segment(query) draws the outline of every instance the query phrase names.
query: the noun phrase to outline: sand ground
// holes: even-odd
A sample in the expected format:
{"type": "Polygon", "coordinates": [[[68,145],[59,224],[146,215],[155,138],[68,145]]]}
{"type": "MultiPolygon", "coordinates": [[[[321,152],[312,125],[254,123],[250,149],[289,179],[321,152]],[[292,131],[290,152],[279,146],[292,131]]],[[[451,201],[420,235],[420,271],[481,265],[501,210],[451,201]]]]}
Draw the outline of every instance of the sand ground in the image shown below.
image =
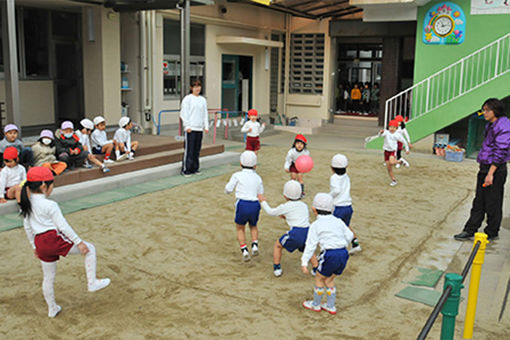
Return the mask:
{"type": "MultiPolygon", "coordinates": [[[[441,253],[434,253],[434,243],[451,237],[450,231],[461,229],[458,225],[451,226],[449,218],[452,214],[464,214],[472,197],[477,166],[474,162],[452,163],[430,157],[410,157],[412,168],[395,170],[399,185],[391,187],[380,153],[348,150],[354,212],[352,226],[358,235],[364,251],[351,257],[344,273],[337,280],[337,316],[304,310],[300,303],[312,296],[313,278],[300,272],[300,253],[283,253],[283,277],[277,278],[272,275],[272,248],[275,240],[288,229],[283,220],[261,213],[259,225],[261,254],[248,263],[242,263],[233,222],[235,196],[223,194],[223,189],[230,176],[239,167],[232,165],[225,175],[134,198],[121,202],[71,214],[66,217],[82,238],[95,244],[98,254],[98,276],[112,278],[111,287],[96,293],[87,293],[81,256],[70,256],[60,261],[55,285],[57,301],[64,309],[56,319],[49,319],[40,287],[42,278],[39,262],[33,255],[23,230],[19,229],[0,234],[0,320],[0,338],[11,339],[79,338],[110,339],[232,339],[236,338],[257,339],[411,339],[416,337],[433,308],[395,297],[415,266],[423,264],[423,256],[429,257],[428,267],[441,267],[441,253]]],[[[263,179],[268,202],[273,206],[284,202],[281,192],[288,175],[281,169],[288,147],[264,146],[259,155],[258,172],[263,179]]],[[[311,149],[316,166],[305,178],[306,203],[310,204],[315,193],[329,190],[329,163],[334,151],[311,149]]],[[[509,339],[510,327],[508,323],[477,325],[477,339],[509,339]]],[[[429,338],[439,338],[440,326],[435,325],[429,338]]],[[[461,335],[462,325],[457,325],[457,334],[461,335]]]]}

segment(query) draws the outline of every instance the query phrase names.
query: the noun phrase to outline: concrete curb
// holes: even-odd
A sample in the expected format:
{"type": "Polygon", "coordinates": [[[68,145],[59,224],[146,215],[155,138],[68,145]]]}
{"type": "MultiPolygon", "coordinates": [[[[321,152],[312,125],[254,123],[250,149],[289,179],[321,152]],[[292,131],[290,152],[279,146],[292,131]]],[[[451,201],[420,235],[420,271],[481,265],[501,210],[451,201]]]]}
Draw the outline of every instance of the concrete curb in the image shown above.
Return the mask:
{"type": "MultiPolygon", "coordinates": [[[[51,196],[52,200],[59,202],[75,199],[87,195],[99,193],[126,186],[126,183],[133,185],[161,178],[179,175],[181,168],[181,162],[130,172],[89,181],[64,186],[55,188],[51,196]]],[[[201,169],[205,169],[220,165],[226,164],[239,161],[239,153],[233,152],[226,152],[200,158],[201,169]]],[[[10,201],[0,206],[0,215],[17,212],[19,208],[17,202],[10,201]]]]}

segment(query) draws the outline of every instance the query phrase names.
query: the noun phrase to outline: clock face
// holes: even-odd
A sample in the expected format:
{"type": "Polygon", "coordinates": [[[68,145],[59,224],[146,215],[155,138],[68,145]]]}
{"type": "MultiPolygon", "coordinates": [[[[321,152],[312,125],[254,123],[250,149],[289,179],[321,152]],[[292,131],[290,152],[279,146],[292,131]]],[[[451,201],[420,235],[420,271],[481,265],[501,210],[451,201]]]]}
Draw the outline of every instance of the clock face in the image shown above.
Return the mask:
{"type": "Polygon", "coordinates": [[[440,37],[444,37],[448,35],[452,32],[453,28],[453,22],[451,18],[447,16],[439,16],[435,21],[433,25],[434,32],[440,37]]]}

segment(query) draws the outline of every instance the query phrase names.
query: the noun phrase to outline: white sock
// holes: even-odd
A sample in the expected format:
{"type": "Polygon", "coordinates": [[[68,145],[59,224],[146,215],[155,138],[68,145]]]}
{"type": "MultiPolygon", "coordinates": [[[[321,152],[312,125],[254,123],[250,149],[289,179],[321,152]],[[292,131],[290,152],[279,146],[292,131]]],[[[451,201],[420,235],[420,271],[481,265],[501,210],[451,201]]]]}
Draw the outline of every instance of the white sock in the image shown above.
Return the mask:
{"type": "Polygon", "coordinates": [[[120,150],[116,150],[115,152],[117,160],[120,156],[120,150]]]}
{"type": "MultiPolygon", "coordinates": [[[[89,286],[94,284],[97,280],[96,275],[96,251],[94,245],[85,241],[82,242],[88,247],[89,251],[85,256],[85,268],[87,280],[89,286]]],[[[69,252],[71,254],[81,254],[77,246],[78,245],[74,245],[69,252]]]]}
{"type": "Polygon", "coordinates": [[[56,304],[54,292],[54,283],[56,274],[57,262],[49,262],[41,261],[42,268],[43,272],[43,276],[42,289],[44,298],[48,306],[48,316],[55,317],[62,308],[56,304]]]}

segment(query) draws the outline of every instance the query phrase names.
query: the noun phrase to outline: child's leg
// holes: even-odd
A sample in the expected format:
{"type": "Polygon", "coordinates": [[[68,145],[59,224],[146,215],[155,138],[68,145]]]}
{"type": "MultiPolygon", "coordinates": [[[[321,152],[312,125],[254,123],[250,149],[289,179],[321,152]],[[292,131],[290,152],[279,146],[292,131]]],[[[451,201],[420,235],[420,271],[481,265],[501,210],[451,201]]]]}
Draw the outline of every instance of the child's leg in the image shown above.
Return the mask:
{"type": "Polygon", "coordinates": [[[87,157],[88,160],[92,163],[98,166],[98,167],[102,167],[103,165],[93,154],[89,153],[87,157]]]}
{"type": "Polygon", "coordinates": [[[275,243],[274,245],[273,254],[274,265],[278,265],[280,264],[282,255],[283,247],[278,239],[275,243]]]}
{"type": "MultiPolygon", "coordinates": [[[[113,150],[115,146],[113,143],[109,143],[109,144],[104,145],[101,150],[101,152],[105,154],[105,160],[109,160],[111,153],[113,150]]],[[[115,141],[114,142],[115,144],[115,141]]]]}
{"type": "Polygon", "coordinates": [[[393,162],[392,164],[392,159],[395,160],[394,156],[391,156],[389,160],[387,161],[386,162],[387,170],[389,175],[392,180],[392,181],[396,181],[394,174],[393,175],[392,165],[396,163],[393,162]]]}
{"type": "Polygon", "coordinates": [[[318,266],[318,261],[316,255],[314,254],[310,260],[311,264],[312,264],[312,268],[317,268],[318,266]]]}
{"type": "Polygon", "coordinates": [[[134,153],[136,151],[139,145],[139,142],[137,141],[133,141],[131,144],[131,149],[134,153]]]}
{"type": "Polygon", "coordinates": [[[257,226],[254,226],[250,225],[250,231],[251,235],[252,243],[257,242],[258,242],[258,230],[257,226]]]}
{"type": "Polygon", "coordinates": [[[56,304],[54,290],[54,283],[56,274],[57,262],[49,262],[41,261],[42,268],[43,272],[43,276],[42,289],[44,298],[48,306],[48,317],[54,317],[61,311],[61,307],[56,304]]]}
{"type": "Polygon", "coordinates": [[[323,276],[319,273],[317,273],[315,277],[315,283],[314,292],[313,305],[316,306],[320,306],[321,301],[324,293],[324,289],[325,283],[324,284],[325,277],[323,276]]]}
{"type": "Polygon", "coordinates": [[[20,188],[19,185],[15,185],[11,187],[10,187],[8,191],[6,193],[5,198],[8,199],[12,199],[16,198],[16,191],[20,188]]]}
{"type": "Polygon", "coordinates": [[[336,276],[334,273],[333,275],[325,279],[326,291],[327,302],[327,306],[330,310],[335,308],[336,296],[336,288],[334,284],[334,279],[336,276]]]}
{"type": "MultiPolygon", "coordinates": [[[[94,245],[85,241],[82,242],[88,247],[89,251],[85,255],[85,268],[88,285],[88,291],[93,292],[102,289],[109,285],[110,281],[111,280],[107,278],[103,279],[97,279],[96,274],[96,251],[94,245]]],[[[80,254],[80,250],[78,248],[76,244],[70,249],[69,254],[80,254]]]]}
{"type": "Polygon", "coordinates": [[[237,237],[239,244],[241,248],[246,247],[246,241],[245,230],[245,226],[243,225],[236,224],[237,233],[237,237]]]}

